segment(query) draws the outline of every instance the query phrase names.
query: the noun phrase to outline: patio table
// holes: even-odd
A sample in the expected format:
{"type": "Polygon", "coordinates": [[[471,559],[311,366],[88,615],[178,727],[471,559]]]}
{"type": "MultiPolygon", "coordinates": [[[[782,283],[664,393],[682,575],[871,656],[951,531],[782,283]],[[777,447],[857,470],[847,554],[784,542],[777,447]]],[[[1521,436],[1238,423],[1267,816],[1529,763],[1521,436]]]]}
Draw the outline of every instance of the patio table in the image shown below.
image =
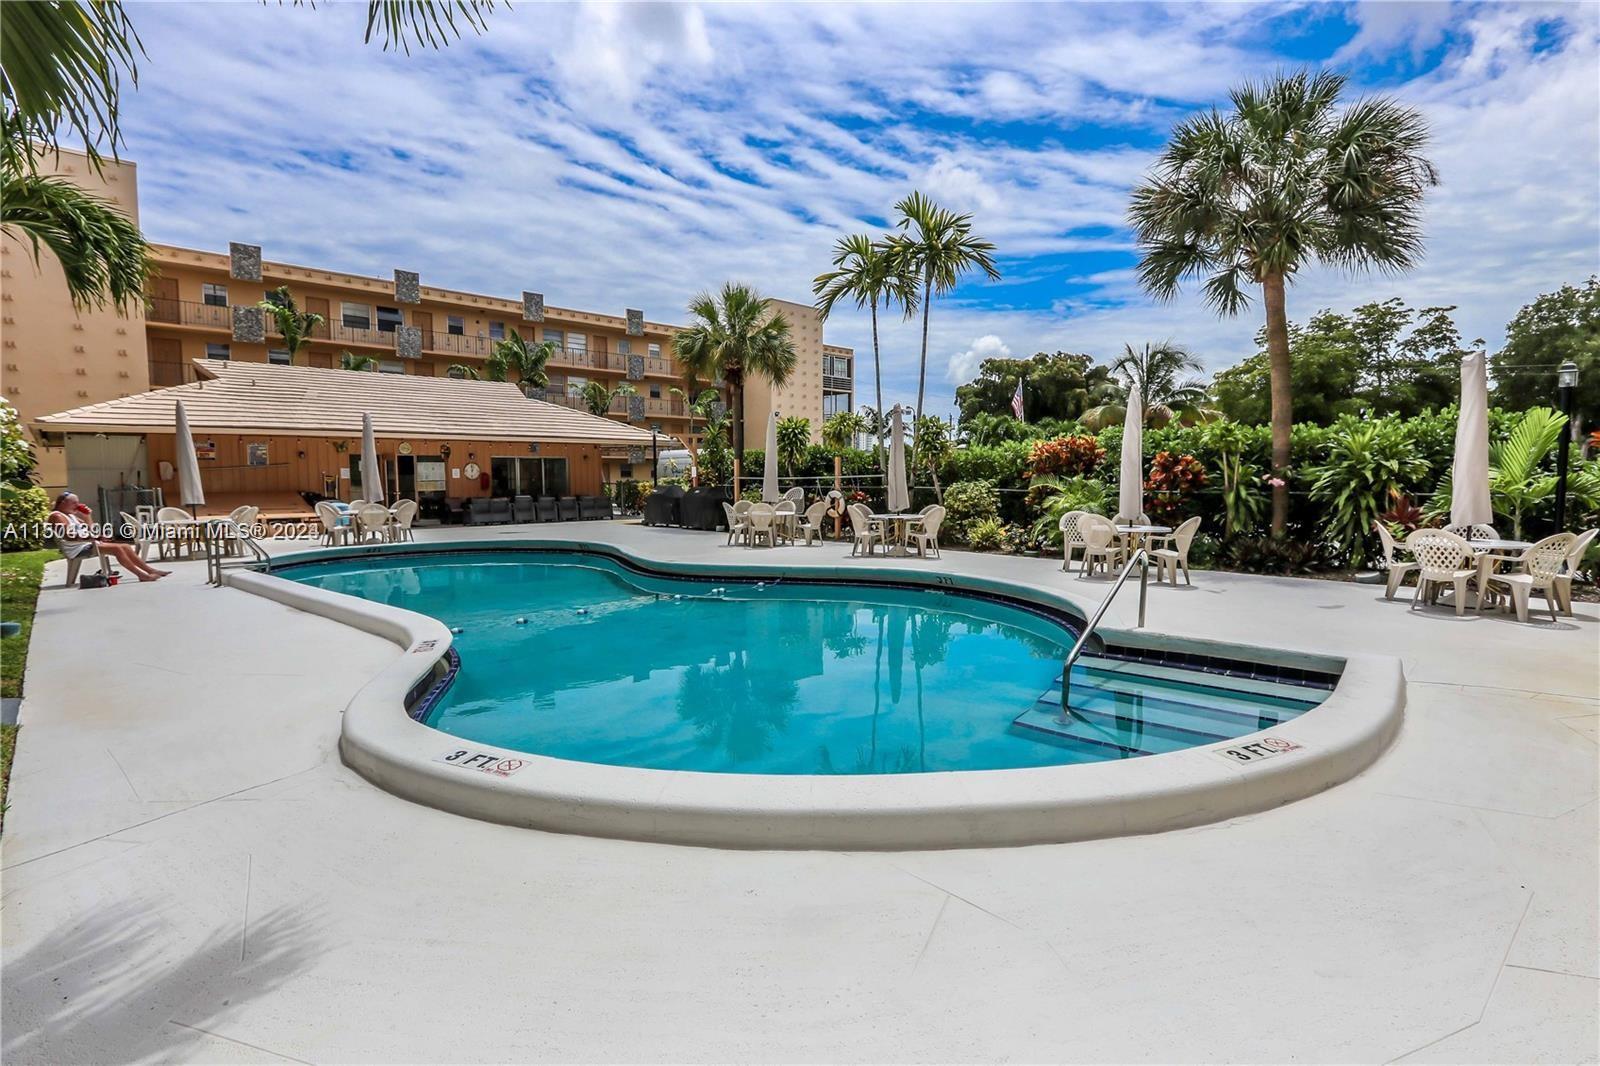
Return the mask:
{"type": "Polygon", "coordinates": [[[898,538],[891,546],[886,548],[886,555],[890,557],[907,557],[911,554],[905,544],[905,528],[908,523],[921,517],[920,512],[893,512],[891,513],[868,513],[872,520],[894,525],[898,531],[898,538]]]}
{"type": "Polygon", "coordinates": [[[1130,546],[1135,549],[1142,547],[1149,538],[1167,535],[1173,533],[1173,527],[1151,524],[1123,524],[1114,526],[1121,537],[1131,542],[1130,546]]]}
{"type": "Polygon", "coordinates": [[[1500,562],[1508,562],[1517,561],[1521,552],[1532,546],[1532,542],[1500,538],[1469,540],[1469,545],[1474,553],[1477,571],[1476,582],[1478,599],[1480,603],[1487,590],[1489,576],[1500,562]],[[1517,554],[1500,554],[1513,551],[1517,554]]]}

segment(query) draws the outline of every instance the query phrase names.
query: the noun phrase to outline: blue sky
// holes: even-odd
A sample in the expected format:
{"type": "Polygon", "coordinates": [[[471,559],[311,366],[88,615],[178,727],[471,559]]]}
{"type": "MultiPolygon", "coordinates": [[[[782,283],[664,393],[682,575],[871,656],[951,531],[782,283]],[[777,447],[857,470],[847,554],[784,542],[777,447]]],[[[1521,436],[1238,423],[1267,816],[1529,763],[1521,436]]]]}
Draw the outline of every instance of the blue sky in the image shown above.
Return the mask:
{"type": "MultiPolygon", "coordinates": [[[[837,236],[885,227],[896,199],[915,188],[976,217],[976,230],[998,244],[1001,282],[968,282],[934,307],[928,362],[930,407],[949,411],[954,387],[985,355],[1067,349],[1109,358],[1125,344],[1173,338],[1219,369],[1251,353],[1260,310],[1220,321],[1190,292],[1166,306],[1151,303],[1133,282],[1134,250],[1123,220],[1127,197],[1176,120],[1224,100],[1229,86],[1301,64],[1347,72],[1354,93],[1386,92],[1422,110],[1432,126],[1443,183],[1427,203],[1428,258],[1404,278],[1308,270],[1289,293],[1292,318],[1399,294],[1417,304],[1456,304],[1464,335],[1498,345],[1506,319],[1535,295],[1600,270],[1600,7],[1566,4],[954,5],[539,5],[494,11],[487,33],[410,57],[360,44],[365,5],[136,4],[132,10],[149,56],[124,108],[130,155],[140,164],[141,214],[151,239],[214,249],[233,239],[263,244],[267,257],[382,275],[397,267],[419,270],[427,283],[509,296],[533,288],[555,305],[614,311],[641,306],[652,319],[678,322],[693,291],[736,278],[785,299],[806,300],[837,236]]],[[[919,347],[917,325],[892,321],[883,332],[887,402],[914,397],[919,347]]],[[[843,310],[828,324],[827,339],[869,352],[866,316],[843,310]]]]}

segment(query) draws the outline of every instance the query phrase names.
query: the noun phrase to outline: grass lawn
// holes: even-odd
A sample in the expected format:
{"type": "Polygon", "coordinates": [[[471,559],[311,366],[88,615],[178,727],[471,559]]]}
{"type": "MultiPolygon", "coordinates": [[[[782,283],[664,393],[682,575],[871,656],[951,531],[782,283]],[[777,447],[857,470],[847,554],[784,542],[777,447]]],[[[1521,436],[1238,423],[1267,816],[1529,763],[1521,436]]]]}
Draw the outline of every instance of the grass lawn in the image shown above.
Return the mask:
{"type": "MultiPolygon", "coordinates": [[[[21,631],[17,636],[0,639],[0,696],[20,697],[32,624],[44,565],[60,555],[55,549],[29,552],[9,552],[0,557],[0,620],[20,622],[21,631]]],[[[17,737],[17,726],[7,725],[0,728],[0,828],[3,828],[6,789],[17,737]]]]}

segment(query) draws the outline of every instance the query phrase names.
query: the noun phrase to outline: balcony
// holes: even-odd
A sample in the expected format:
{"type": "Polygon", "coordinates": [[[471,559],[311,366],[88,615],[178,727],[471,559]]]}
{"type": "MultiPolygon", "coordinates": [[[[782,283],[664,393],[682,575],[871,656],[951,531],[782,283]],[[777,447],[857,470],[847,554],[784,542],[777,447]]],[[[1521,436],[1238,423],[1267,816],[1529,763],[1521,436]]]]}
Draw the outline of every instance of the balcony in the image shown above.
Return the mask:
{"type": "Polygon", "coordinates": [[[823,392],[843,393],[853,392],[853,380],[848,377],[841,377],[823,374],[823,392]]]}
{"type": "Polygon", "coordinates": [[[232,316],[230,307],[190,301],[157,298],[149,300],[146,316],[148,322],[219,329],[232,331],[232,316]]]}

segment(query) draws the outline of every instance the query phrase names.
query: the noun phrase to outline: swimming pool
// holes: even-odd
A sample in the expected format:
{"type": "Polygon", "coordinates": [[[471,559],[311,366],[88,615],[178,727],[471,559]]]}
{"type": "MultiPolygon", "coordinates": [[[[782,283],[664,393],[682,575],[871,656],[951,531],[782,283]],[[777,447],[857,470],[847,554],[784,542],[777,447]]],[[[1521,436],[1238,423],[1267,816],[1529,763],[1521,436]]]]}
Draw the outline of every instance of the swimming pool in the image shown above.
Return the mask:
{"type": "Polygon", "coordinates": [[[460,670],[418,720],[464,741],[584,763],[725,774],[866,775],[1033,768],[1122,760],[1217,743],[1292,721],[1325,699],[1333,681],[1218,662],[1165,661],[1114,647],[1083,656],[1073,668],[1071,714],[1060,713],[1060,667],[1075,637],[1074,618],[969,592],[842,582],[663,576],[589,553],[492,551],[364,557],[298,565],[281,573],[299,583],[429,615],[453,629],[460,670]]]}

